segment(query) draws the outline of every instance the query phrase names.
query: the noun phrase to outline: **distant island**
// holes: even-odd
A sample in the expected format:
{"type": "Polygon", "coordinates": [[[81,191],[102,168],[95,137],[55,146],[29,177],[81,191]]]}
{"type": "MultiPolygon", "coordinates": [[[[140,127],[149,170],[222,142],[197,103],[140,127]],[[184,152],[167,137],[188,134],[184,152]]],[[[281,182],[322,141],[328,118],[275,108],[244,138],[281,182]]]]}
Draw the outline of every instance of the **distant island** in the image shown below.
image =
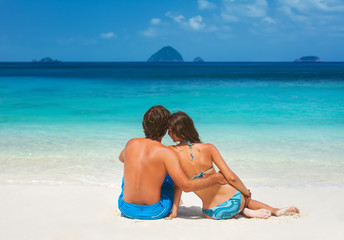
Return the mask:
{"type": "Polygon", "coordinates": [[[205,62],[201,57],[197,57],[192,61],[195,62],[199,62],[197,63],[201,62],[205,62]]]}
{"type": "Polygon", "coordinates": [[[53,59],[49,57],[44,57],[46,58],[43,58],[37,61],[36,59],[33,59],[32,62],[41,63],[51,63],[62,62],[56,59],[53,59]]]}
{"type": "Polygon", "coordinates": [[[164,47],[150,57],[147,61],[148,62],[184,62],[183,58],[179,52],[172,47],[170,46],[166,46],[164,47]]]}
{"type": "Polygon", "coordinates": [[[321,59],[319,57],[315,56],[304,56],[300,58],[295,60],[294,62],[321,62],[321,59]]]}
{"type": "MultiPolygon", "coordinates": [[[[177,50],[170,46],[165,46],[151,56],[147,61],[148,62],[184,62],[184,60],[182,56],[177,50]]],[[[322,61],[319,57],[315,56],[304,56],[302,57],[294,60],[294,62],[322,62],[322,61]]],[[[50,57],[44,57],[39,60],[33,59],[32,62],[35,63],[60,63],[63,62],[57,59],[53,59],[50,57]]],[[[204,63],[205,61],[200,57],[195,57],[192,62],[197,63],[204,63]]]]}
{"type": "MultiPolygon", "coordinates": [[[[182,55],[175,49],[173,47],[169,46],[166,46],[164,47],[152,55],[147,61],[148,62],[184,62],[182,55]]],[[[195,62],[199,63],[201,62],[205,62],[201,57],[197,57],[192,61],[195,62]]]]}

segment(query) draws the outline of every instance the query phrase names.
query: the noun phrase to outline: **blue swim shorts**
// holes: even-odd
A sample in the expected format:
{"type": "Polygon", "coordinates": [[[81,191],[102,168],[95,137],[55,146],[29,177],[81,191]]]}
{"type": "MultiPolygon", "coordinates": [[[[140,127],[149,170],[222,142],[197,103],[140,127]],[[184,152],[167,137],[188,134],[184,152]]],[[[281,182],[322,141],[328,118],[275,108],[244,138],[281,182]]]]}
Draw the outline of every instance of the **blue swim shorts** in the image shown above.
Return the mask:
{"type": "Polygon", "coordinates": [[[134,219],[138,219],[151,220],[163,218],[167,216],[170,213],[173,203],[174,192],[173,187],[173,181],[168,174],[166,176],[161,188],[161,196],[160,201],[154,204],[150,205],[143,205],[128,203],[123,200],[124,177],[122,180],[122,191],[119,197],[118,202],[118,207],[121,212],[125,217],[134,219]]]}
{"type": "Polygon", "coordinates": [[[215,207],[207,209],[202,209],[203,213],[208,216],[215,219],[221,220],[230,218],[234,216],[239,213],[241,202],[241,192],[237,191],[235,195],[231,198],[223,203],[215,207]]]}

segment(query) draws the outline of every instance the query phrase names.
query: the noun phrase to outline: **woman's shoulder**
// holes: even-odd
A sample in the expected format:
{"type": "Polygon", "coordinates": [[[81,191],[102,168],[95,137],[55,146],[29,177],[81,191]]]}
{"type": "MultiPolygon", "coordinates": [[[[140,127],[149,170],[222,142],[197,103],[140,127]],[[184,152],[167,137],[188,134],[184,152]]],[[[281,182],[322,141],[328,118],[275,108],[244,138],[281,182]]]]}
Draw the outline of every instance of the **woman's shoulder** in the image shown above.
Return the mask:
{"type": "Polygon", "coordinates": [[[203,149],[201,150],[211,151],[212,149],[216,149],[216,148],[213,144],[209,143],[197,143],[197,145],[198,145],[203,149]]]}

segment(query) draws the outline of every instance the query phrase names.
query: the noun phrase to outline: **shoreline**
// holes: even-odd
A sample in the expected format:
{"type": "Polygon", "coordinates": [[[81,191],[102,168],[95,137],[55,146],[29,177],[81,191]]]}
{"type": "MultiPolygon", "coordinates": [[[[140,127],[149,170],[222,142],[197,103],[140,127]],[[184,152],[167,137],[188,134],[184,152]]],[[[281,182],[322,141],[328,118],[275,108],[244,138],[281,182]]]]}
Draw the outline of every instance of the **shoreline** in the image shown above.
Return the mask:
{"type": "Polygon", "coordinates": [[[120,186],[113,187],[82,185],[55,185],[33,184],[29,185],[15,184],[0,184],[0,210],[1,214],[0,221],[1,228],[0,239],[108,239],[112,238],[123,239],[206,239],[210,238],[223,239],[292,239],[344,239],[344,231],[341,227],[344,222],[344,207],[340,204],[344,199],[344,188],[340,187],[262,187],[252,188],[253,199],[259,200],[275,207],[282,207],[290,205],[296,205],[301,211],[299,216],[272,217],[266,220],[260,219],[249,219],[241,216],[227,220],[209,220],[201,216],[201,201],[192,193],[183,193],[182,199],[184,203],[179,209],[178,218],[170,221],[164,219],[151,221],[127,219],[121,216],[117,206],[117,200],[120,193],[120,186]]]}
{"type": "MultiPolygon", "coordinates": [[[[117,180],[116,183],[95,182],[89,181],[80,182],[76,181],[74,182],[58,180],[32,180],[26,181],[8,180],[0,181],[0,187],[7,187],[14,186],[18,187],[22,186],[31,187],[41,187],[45,186],[54,187],[101,187],[113,189],[121,188],[122,177],[117,180]]],[[[266,188],[273,189],[277,188],[294,189],[323,188],[327,188],[344,189],[344,184],[337,184],[317,183],[311,184],[307,183],[293,184],[284,184],[276,185],[261,183],[259,184],[247,184],[250,188],[255,189],[266,188]]]]}

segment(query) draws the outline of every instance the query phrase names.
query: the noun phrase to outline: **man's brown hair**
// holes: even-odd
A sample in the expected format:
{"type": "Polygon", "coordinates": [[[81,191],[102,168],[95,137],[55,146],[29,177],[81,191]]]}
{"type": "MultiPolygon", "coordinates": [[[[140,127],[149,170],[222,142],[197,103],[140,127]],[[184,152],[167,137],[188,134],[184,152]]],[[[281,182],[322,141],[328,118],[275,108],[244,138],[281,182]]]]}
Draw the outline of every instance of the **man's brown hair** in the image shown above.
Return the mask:
{"type": "Polygon", "coordinates": [[[157,105],[152,107],[144,114],[142,125],[144,130],[144,132],[146,137],[155,140],[157,140],[165,135],[167,131],[167,128],[168,120],[171,114],[170,111],[161,105],[157,105]]]}

